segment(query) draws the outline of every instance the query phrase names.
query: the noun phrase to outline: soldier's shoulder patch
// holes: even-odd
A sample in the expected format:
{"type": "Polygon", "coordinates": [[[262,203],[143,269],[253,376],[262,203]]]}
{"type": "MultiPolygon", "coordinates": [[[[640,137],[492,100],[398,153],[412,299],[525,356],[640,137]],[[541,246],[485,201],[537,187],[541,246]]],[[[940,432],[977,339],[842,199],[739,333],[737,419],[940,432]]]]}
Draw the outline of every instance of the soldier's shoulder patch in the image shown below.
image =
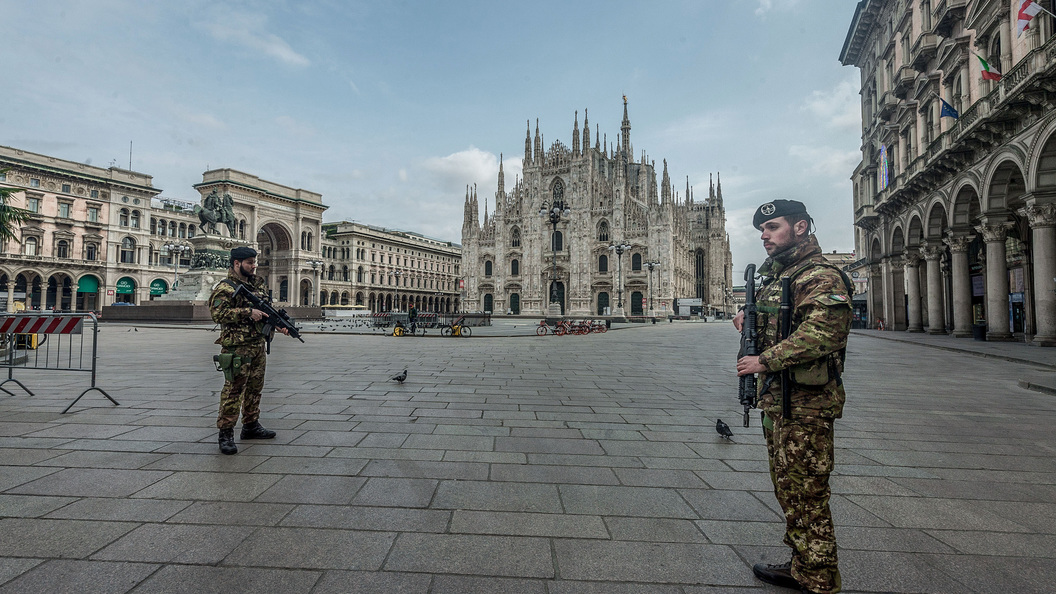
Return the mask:
{"type": "Polygon", "coordinates": [[[834,301],[841,302],[848,302],[849,300],[847,296],[846,295],[832,294],[833,295],[829,295],[829,298],[834,301]]]}
{"type": "Polygon", "coordinates": [[[821,304],[829,306],[846,305],[850,304],[850,298],[845,294],[827,293],[814,298],[821,304]]]}

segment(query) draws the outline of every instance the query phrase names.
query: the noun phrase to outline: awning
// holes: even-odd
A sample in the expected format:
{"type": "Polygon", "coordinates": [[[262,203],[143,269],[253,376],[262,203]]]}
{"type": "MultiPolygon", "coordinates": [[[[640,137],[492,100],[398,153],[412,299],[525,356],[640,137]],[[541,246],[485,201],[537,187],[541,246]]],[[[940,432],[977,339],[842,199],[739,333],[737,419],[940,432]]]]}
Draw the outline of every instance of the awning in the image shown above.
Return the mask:
{"type": "Polygon", "coordinates": [[[116,282],[116,294],[132,294],[135,290],[135,281],[129,277],[123,277],[116,282]]]}
{"type": "Polygon", "coordinates": [[[166,281],[161,279],[155,279],[150,286],[150,295],[154,296],[158,295],[162,295],[168,292],[168,286],[166,281]]]}
{"type": "Polygon", "coordinates": [[[81,278],[78,282],[78,293],[98,293],[99,279],[94,276],[88,275],[81,278]]]}

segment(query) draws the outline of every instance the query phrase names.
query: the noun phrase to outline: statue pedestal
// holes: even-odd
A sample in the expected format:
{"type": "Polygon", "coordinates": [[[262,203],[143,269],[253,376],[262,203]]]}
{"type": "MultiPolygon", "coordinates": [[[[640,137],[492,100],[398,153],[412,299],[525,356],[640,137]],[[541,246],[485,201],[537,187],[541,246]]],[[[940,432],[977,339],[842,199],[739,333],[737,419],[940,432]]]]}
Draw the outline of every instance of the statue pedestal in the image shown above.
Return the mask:
{"type": "Polygon", "coordinates": [[[553,302],[548,305],[547,312],[547,316],[550,318],[561,318],[563,315],[561,305],[560,303],[553,303],[553,302]]]}
{"type": "Polygon", "coordinates": [[[186,240],[193,248],[192,265],[189,271],[180,275],[178,287],[158,297],[153,301],[160,302],[207,303],[212,291],[219,282],[226,278],[230,264],[230,251],[237,247],[252,247],[251,242],[206,233],[186,240]]]}

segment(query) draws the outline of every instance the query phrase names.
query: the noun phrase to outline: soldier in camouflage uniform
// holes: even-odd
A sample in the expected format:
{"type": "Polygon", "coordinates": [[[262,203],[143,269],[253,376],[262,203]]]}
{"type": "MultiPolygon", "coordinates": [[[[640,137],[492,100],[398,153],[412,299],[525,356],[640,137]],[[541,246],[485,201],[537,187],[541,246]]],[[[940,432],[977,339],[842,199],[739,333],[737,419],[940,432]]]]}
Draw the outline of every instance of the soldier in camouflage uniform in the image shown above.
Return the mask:
{"type": "Polygon", "coordinates": [[[221,334],[216,343],[222,346],[221,353],[238,356],[240,363],[231,381],[226,381],[221,394],[217,426],[219,430],[219,449],[224,454],[237,454],[233,433],[241,408],[242,422],[241,439],[272,439],[276,432],[265,429],[259,422],[259,406],[266,368],[265,339],[258,324],[267,317],[266,313],[251,307],[249,302],[240,296],[235,298],[236,287],[243,285],[262,297],[266,295],[264,280],[256,276],[256,251],[247,247],[239,247],[231,250],[231,266],[226,279],[218,284],[210,298],[210,310],[213,321],[221,325],[221,334]]]}
{"type": "MultiPolygon", "coordinates": [[[[803,203],[777,199],[758,208],[754,218],[769,257],[758,271],[764,278],[757,294],[759,355],[742,357],[737,363],[738,375],[760,373],[758,406],[762,411],[770,472],[776,496],[786,518],[785,544],[792,548],[792,561],[778,565],[754,565],[753,571],[762,581],[808,593],[835,593],[841,588],[834,528],[829,507],[830,490],[828,480],[834,464],[833,420],[842,416],[845,394],[841,375],[845,348],[852,318],[851,284],[844,274],[824,259],[819,244],[809,228],[812,222],[803,203]],[[789,338],[779,340],[778,328],[781,291],[779,277],[791,277],[792,303],[792,323],[789,338]],[[782,417],[781,371],[788,368],[791,383],[792,418],[782,417]]],[[[744,316],[741,312],[733,322],[740,330],[744,316]]]]}

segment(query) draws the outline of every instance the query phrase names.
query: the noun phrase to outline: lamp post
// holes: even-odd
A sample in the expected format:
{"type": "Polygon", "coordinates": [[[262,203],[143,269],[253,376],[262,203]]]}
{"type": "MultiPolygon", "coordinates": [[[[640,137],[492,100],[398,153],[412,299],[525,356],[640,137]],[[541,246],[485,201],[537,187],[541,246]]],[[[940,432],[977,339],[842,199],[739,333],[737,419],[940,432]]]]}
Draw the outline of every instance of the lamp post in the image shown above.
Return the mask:
{"type": "Polygon", "coordinates": [[[172,243],[169,243],[164,246],[167,250],[173,263],[174,269],[174,279],[172,289],[175,290],[178,286],[178,269],[180,257],[182,254],[190,252],[192,248],[190,246],[172,243]]]}
{"type": "Polygon", "coordinates": [[[561,316],[561,305],[556,282],[556,250],[557,246],[556,239],[557,226],[563,217],[567,219],[571,214],[568,204],[556,196],[552,203],[543,202],[539,213],[543,219],[548,219],[553,228],[551,237],[552,251],[551,282],[549,305],[549,316],[561,316]]]}
{"type": "Polygon", "coordinates": [[[660,261],[652,261],[644,262],[643,265],[646,266],[649,272],[649,308],[650,316],[655,316],[654,304],[652,294],[652,271],[660,266],[660,261]]]}
{"type": "Polygon", "coordinates": [[[314,307],[318,306],[317,302],[319,290],[319,271],[325,263],[319,260],[310,260],[306,262],[312,267],[314,280],[316,280],[312,290],[312,306],[314,307]]]}
{"type": "Polygon", "coordinates": [[[634,246],[624,243],[613,243],[608,246],[608,248],[616,253],[618,260],[618,272],[617,295],[618,300],[617,307],[617,311],[618,315],[623,315],[623,304],[622,295],[623,291],[622,276],[622,254],[631,249],[634,246]]]}
{"type": "Polygon", "coordinates": [[[401,311],[400,306],[398,294],[399,290],[400,276],[402,275],[402,271],[397,270],[392,273],[395,277],[396,282],[395,284],[396,288],[395,293],[395,301],[394,305],[395,311],[401,311]]]}

